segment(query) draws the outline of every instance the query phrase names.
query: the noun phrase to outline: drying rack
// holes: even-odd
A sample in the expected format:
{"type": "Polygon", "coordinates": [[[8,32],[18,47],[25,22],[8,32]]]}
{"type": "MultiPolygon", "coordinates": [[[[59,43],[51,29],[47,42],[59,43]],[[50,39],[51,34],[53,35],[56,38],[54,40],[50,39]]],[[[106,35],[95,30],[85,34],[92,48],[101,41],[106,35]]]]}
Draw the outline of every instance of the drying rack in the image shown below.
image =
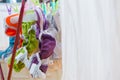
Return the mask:
{"type": "MultiPolygon", "coordinates": [[[[25,3],[27,0],[22,0],[22,5],[21,6],[20,13],[18,21],[18,25],[16,35],[15,43],[13,48],[11,61],[9,70],[7,80],[11,80],[12,71],[15,58],[16,52],[16,51],[18,44],[20,36],[19,35],[22,24],[23,15],[24,11],[25,3]]],[[[0,63],[0,75],[2,80],[5,80],[3,73],[3,71],[0,63]]]]}

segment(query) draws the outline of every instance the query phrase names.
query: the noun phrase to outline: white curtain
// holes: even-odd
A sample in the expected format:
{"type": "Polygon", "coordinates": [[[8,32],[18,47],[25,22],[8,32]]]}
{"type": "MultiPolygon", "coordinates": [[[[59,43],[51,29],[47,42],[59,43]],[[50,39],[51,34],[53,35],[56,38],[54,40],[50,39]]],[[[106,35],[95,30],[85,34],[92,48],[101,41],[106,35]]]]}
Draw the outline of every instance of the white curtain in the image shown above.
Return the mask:
{"type": "Polygon", "coordinates": [[[120,80],[120,0],[60,0],[61,13],[62,35],[62,41],[63,59],[63,76],[62,80],[120,80]]]}

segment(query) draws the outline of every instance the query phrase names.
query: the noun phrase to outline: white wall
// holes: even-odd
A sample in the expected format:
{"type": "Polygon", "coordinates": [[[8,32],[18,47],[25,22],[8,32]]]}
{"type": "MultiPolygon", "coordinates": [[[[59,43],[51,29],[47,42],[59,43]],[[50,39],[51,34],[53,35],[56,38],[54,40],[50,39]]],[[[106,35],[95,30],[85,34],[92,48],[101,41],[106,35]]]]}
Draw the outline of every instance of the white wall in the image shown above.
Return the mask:
{"type": "Polygon", "coordinates": [[[3,49],[5,49],[8,45],[8,38],[5,34],[4,31],[5,30],[4,25],[4,18],[8,15],[7,11],[6,6],[5,4],[0,3],[0,50],[3,49]]]}

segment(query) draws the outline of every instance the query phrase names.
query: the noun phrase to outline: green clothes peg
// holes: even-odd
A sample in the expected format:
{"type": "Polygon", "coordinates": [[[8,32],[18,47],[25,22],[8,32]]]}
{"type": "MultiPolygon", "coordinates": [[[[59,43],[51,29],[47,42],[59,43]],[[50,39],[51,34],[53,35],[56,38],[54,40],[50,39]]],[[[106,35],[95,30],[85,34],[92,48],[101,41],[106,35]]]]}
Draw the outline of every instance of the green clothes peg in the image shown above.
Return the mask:
{"type": "Polygon", "coordinates": [[[42,9],[45,15],[47,12],[46,3],[42,3],[42,9]]]}
{"type": "Polygon", "coordinates": [[[51,4],[52,10],[52,15],[56,14],[55,13],[55,0],[52,0],[51,4]]]}
{"type": "Polygon", "coordinates": [[[47,3],[47,14],[50,14],[50,3],[47,3]]]}
{"type": "Polygon", "coordinates": [[[42,10],[44,10],[44,6],[42,2],[41,6],[42,10]]]}
{"type": "Polygon", "coordinates": [[[39,0],[31,0],[35,6],[39,6],[40,8],[40,4],[39,0]]]}
{"type": "Polygon", "coordinates": [[[34,12],[34,10],[28,10],[24,13],[27,14],[33,14],[34,12]]]}
{"type": "Polygon", "coordinates": [[[59,5],[59,1],[56,1],[55,10],[56,12],[58,9],[59,5]]]}
{"type": "Polygon", "coordinates": [[[18,5],[17,4],[13,4],[12,7],[13,11],[17,13],[18,11],[19,13],[18,5]]]}
{"type": "Polygon", "coordinates": [[[45,14],[47,14],[47,8],[46,3],[44,3],[45,7],[45,14]]]}
{"type": "Polygon", "coordinates": [[[53,10],[53,14],[55,11],[55,7],[56,3],[55,5],[55,0],[53,0],[52,4],[53,10]]]}

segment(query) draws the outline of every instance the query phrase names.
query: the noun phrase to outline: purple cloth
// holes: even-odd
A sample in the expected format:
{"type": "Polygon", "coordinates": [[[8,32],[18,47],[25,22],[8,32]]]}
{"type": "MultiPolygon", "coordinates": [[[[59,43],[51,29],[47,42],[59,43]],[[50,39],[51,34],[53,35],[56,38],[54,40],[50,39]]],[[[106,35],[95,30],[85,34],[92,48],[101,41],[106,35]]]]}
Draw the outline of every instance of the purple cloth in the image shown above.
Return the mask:
{"type": "Polygon", "coordinates": [[[56,43],[55,39],[51,36],[47,34],[42,34],[41,41],[39,45],[40,51],[40,55],[39,53],[40,59],[45,59],[49,57],[53,54],[54,49],[56,45],[56,43]]]}
{"type": "Polygon", "coordinates": [[[34,55],[32,62],[33,63],[38,64],[39,62],[36,55],[35,57],[34,55]]]}
{"type": "MultiPolygon", "coordinates": [[[[47,34],[42,34],[41,38],[41,42],[40,40],[39,44],[40,51],[39,55],[41,60],[44,59],[46,59],[52,55],[55,47],[56,46],[56,42],[55,38],[54,38],[51,36],[47,34]]],[[[39,20],[35,23],[37,23],[36,30],[36,38],[39,39],[40,29],[40,17],[36,9],[35,11],[37,15],[38,19],[39,20]]],[[[44,19],[43,30],[49,29],[47,28],[50,26],[49,21],[48,22],[45,18],[45,15],[43,14],[44,19]]],[[[46,73],[47,69],[48,69],[48,65],[41,65],[40,68],[41,71],[45,73],[46,73]]]]}
{"type": "Polygon", "coordinates": [[[36,38],[39,40],[40,28],[38,27],[37,26],[35,32],[36,30],[36,38]]]}
{"type": "Polygon", "coordinates": [[[49,21],[47,20],[45,20],[45,22],[43,26],[43,30],[45,30],[49,28],[49,21]]]}
{"type": "Polygon", "coordinates": [[[32,59],[29,69],[30,69],[33,63],[37,65],[39,62],[37,56],[34,56],[32,59]]]}
{"type": "Polygon", "coordinates": [[[40,68],[41,71],[45,73],[47,72],[48,66],[49,65],[41,65],[40,68]]]}
{"type": "MultiPolygon", "coordinates": [[[[39,54],[41,59],[45,59],[52,55],[54,49],[56,45],[56,43],[55,39],[51,36],[47,34],[42,34],[41,40],[39,44],[39,47],[41,51],[40,54],[39,54]]],[[[37,23],[36,34],[36,38],[39,39],[40,29],[40,17],[36,9],[35,11],[37,15],[38,19],[39,20],[35,23],[37,23]]],[[[44,21],[43,30],[44,30],[48,29],[49,25],[49,22],[45,19],[45,15],[43,13],[44,21]]]]}
{"type": "Polygon", "coordinates": [[[36,38],[39,39],[40,29],[40,17],[38,12],[37,11],[36,9],[35,11],[37,15],[38,21],[36,21],[36,31],[35,29],[36,33],[36,38]]]}

